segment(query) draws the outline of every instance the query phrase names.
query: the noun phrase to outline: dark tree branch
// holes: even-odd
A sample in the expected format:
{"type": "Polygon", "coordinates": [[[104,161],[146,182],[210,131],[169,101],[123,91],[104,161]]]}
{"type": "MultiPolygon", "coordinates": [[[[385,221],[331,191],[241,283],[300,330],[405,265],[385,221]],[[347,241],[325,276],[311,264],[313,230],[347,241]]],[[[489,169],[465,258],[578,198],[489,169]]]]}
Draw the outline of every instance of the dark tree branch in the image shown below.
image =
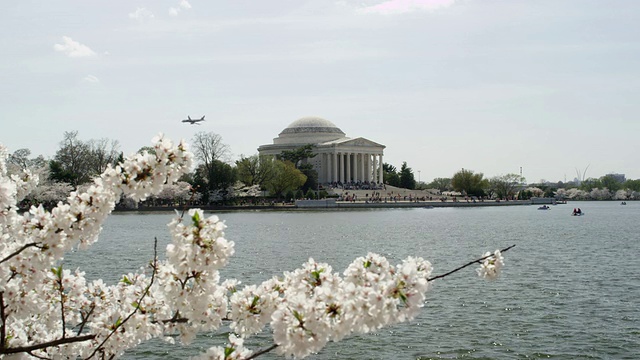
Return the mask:
{"type": "MultiPolygon", "coordinates": [[[[494,255],[492,254],[472,261],[455,269],[444,274],[438,275],[427,279],[427,281],[432,281],[438,279],[443,278],[454,273],[463,269],[476,263],[480,263],[487,258],[488,258],[494,255]]],[[[499,251],[503,252],[502,253],[507,251],[512,248],[515,247],[515,244],[499,251]]]]}
{"type": "Polygon", "coordinates": [[[61,315],[62,329],[62,339],[66,338],[66,321],[65,317],[64,300],[64,289],[62,283],[62,269],[60,266],[57,276],[58,290],[60,294],[61,315]]]}
{"type": "Polygon", "coordinates": [[[93,312],[95,308],[95,304],[92,304],[90,309],[85,316],[81,314],[82,319],[82,323],[81,323],[79,328],[77,332],[77,335],[80,335],[93,312]]]}
{"type": "Polygon", "coordinates": [[[80,336],[63,338],[43,343],[26,346],[7,348],[3,349],[0,354],[5,354],[28,353],[34,351],[56,346],[77,342],[81,342],[91,340],[97,336],[94,334],[80,336]]]}
{"type": "Polygon", "coordinates": [[[17,250],[13,253],[1,260],[0,259],[0,264],[5,262],[18,255],[23,251],[30,247],[36,247],[40,248],[39,244],[37,243],[29,243],[24,245],[19,249],[17,250]]]}
{"type": "Polygon", "coordinates": [[[252,355],[245,359],[245,360],[249,360],[257,358],[257,357],[269,352],[273,350],[279,346],[276,344],[274,344],[268,348],[261,350],[252,354],[252,355]]]}

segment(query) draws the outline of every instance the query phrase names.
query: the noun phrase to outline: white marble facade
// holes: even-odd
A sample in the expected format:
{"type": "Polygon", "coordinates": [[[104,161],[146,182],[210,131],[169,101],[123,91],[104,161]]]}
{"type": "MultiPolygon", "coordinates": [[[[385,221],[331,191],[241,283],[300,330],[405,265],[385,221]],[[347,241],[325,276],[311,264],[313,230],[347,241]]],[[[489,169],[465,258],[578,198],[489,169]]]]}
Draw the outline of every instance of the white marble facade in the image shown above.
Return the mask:
{"type": "Polygon", "coordinates": [[[295,149],[309,144],[313,144],[313,152],[317,154],[314,158],[306,159],[306,162],[312,164],[317,172],[320,183],[381,183],[383,178],[383,151],[385,146],[361,137],[355,138],[349,138],[338,127],[328,120],[317,117],[304,117],[293,122],[286,128],[273,140],[273,144],[263,145],[258,148],[259,155],[279,155],[282,151],[295,149]]]}

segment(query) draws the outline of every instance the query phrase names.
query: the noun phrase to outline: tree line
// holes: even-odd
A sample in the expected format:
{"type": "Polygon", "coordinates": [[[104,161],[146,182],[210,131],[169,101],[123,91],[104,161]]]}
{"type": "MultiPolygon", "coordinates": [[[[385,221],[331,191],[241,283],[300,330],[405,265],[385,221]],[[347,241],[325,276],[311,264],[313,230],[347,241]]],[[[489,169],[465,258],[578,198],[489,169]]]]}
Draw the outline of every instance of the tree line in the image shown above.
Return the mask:
{"type": "MultiPolygon", "coordinates": [[[[316,156],[311,143],[275,156],[243,155],[235,162],[230,161],[230,146],[224,143],[221,135],[211,132],[197,132],[189,142],[198,165],[191,172],[183,176],[177,184],[169,186],[160,194],[146,201],[152,205],[183,203],[189,201],[201,204],[225,203],[244,196],[289,200],[303,198],[320,198],[329,196],[319,183],[318,174],[308,160],[316,156]]],[[[382,163],[383,180],[386,185],[419,190],[428,189],[442,193],[455,192],[471,197],[505,199],[527,199],[535,196],[589,199],[603,199],[616,198],[631,199],[640,198],[640,180],[628,180],[609,174],[596,179],[590,178],[578,183],[534,184],[525,186],[526,179],[519,174],[507,174],[486,178],[483,173],[463,168],[450,178],[436,178],[428,183],[416,181],[413,169],[404,161],[399,169],[388,163],[382,163]]],[[[41,184],[26,201],[54,204],[67,196],[69,192],[82,186],[101,173],[109,166],[116,167],[124,158],[117,140],[102,139],[80,140],[77,131],[65,132],[53,159],[47,160],[41,155],[32,158],[30,149],[17,149],[6,160],[11,173],[27,167],[40,176],[41,184]]],[[[152,147],[144,146],[137,151],[141,154],[155,151],[152,147]]]]}
{"type": "MultiPolygon", "coordinates": [[[[314,157],[311,144],[289,151],[285,151],[277,156],[262,156],[258,155],[242,156],[234,162],[230,162],[230,149],[219,134],[211,132],[197,132],[191,140],[190,146],[197,164],[193,171],[183,175],[178,183],[166,187],[161,193],[149,198],[146,202],[153,205],[190,201],[201,204],[210,204],[230,201],[239,194],[290,200],[294,198],[327,196],[326,192],[318,192],[318,176],[312,165],[307,163],[306,159],[314,157]]],[[[25,148],[14,151],[7,159],[9,172],[16,173],[27,168],[38,175],[41,181],[39,187],[24,201],[32,203],[47,203],[53,205],[67,196],[70,191],[79,189],[110,166],[115,167],[123,161],[124,155],[120,150],[118,141],[106,139],[93,139],[85,141],[80,138],[77,131],[69,131],[63,133],[63,138],[53,158],[46,160],[43,156],[31,157],[31,151],[25,148]]],[[[138,149],[139,154],[156,152],[154,148],[147,146],[138,149]]]]}
{"type": "Polygon", "coordinates": [[[632,180],[613,174],[608,174],[598,178],[590,178],[580,182],[535,183],[526,185],[526,179],[518,174],[510,174],[495,176],[491,178],[485,178],[483,173],[477,173],[472,170],[462,169],[454,174],[452,178],[436,178],[430,183],[424,185],[425,188],[436,189],[441,192],[453,191],[470,196],[503,199],[512,199],[527,200],[533,197],[555,197],[561,199],[599,200],[616,199],[640,199],[640,179],[632,180]]]}

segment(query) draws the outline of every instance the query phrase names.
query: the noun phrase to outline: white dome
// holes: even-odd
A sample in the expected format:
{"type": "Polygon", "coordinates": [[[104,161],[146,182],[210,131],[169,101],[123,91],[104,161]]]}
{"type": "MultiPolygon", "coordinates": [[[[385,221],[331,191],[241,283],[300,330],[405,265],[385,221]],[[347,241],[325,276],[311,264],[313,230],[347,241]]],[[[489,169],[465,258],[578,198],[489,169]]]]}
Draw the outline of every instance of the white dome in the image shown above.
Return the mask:
{"type": "Polygon", "coordinates": [[[330,121],[319,117],[303,117],[293,122],[279,134],[281,135],[288,134],[311,133],[327,133],[340,134],[344,135],[344,132],[340,129],[334,124],[330,121]]]}
{"type": "Polygon", "coordinates": [[[345,133],[330,121],[319,117],[312,117],[301,118],[293,122],[280,133],[278,137],[274,139],[274,144],[280,145],[287,144],[297,144],[301,145],[310,144],[317,144],[344,138],[346,137],[345,133]]]}

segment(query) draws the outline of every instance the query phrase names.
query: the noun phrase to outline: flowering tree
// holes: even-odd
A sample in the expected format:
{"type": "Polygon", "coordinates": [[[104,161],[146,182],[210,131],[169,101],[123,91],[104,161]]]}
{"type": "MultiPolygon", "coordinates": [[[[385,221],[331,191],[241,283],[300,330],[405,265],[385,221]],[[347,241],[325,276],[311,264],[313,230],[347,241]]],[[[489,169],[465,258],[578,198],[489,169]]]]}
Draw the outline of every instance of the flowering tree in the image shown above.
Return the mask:
{"type": "Polygon", "coordinates": [[[529,192],[535,197],[541,197],[544,195],[544,191],[542,189],[535,187],[529,187],[524,190],[529,192]]]}
{"type": "Polygon", "coordinates": [[[589,195],[592,199],[597,200],[606,200],[611,199],[612,195],[609,189],[605,188],[599,189],[601,188],[595,188],[590,191],[589,195]]]}
{"type": "Polygon", "coordinates": [[[27,195],[27,199],[28,199],[35,203],[56,203],[65,200],[68,196],[73,190],[73,186],[67,183],[59,183],[53,182],[49,184],[42,184],[37,186],[27,195]]]}
{"type": "Polygon", "coordinates": [[[188,182],[180,181],[174,184],[168,184],[164,186],[161,192],[156,195],[152,196],[151,195],[151,199],[158,200],[167,204],[172,204],[176,202],[183,204],[195,197],[200,197],[202,194],[195,194],[192,190],[191,186],[188,182]]]}
{"type": "Polygon", "coordinates": [[[309,259],[301,268],[258,284],[239,288],[239,282],[232,279],[221,281],[219,270],[227,264],[234,251],[234,243],[224,238],[225,225],[215,216],[206,218],[200,209],[192,209],[176,217],[169,225],[173,241],[166,247],[166,260],[152,259],[148,268],[124,275],[117,284],[107,285],[101,280],[88,281],[80,269],[73,272],[59,265],[65,253],[75,248],[85,249],[97,240],[102,225],[120,197],[125,196],[137,201],[160,193],[167,184],[172,184],[192,166],[192,155],[183,143],[176,145],[162,136],[154,138],[154,153],[145,152],[131,156],[115,167],[110,166],[83,192],[73,192],[49,212],[40,205],[21,215],[15,206],[36,184],[37,178],[26,172],[21,176],[7,176],[5,163],[6,151],[0,147],[0,355],[19,354],[24,357],[43,358],[113,358],[146,340],[177,334],[182,343],[189,344],[198,332],[215,331],[225,322],[233,332],[227,344],[210,348],[200,359],[250,359],[272,349],[285,356],[304,357],[323,348],[330,341],[338,341],[351,334],[369,332],[388,325],[412,319],[422,306],[431,282],[475,263],[480,263],[479,276],[492,279],[497,276],[503,264],[501,252],[497,250],[445,274],[433,276],[431,264],[420,257],[410,257],[394,267],[383,257],[372,253],[354,260],[340,277],[329,265],[309,259]],[[255,352],[244,347],[243,339],[263,330],[268,323],[273,332],[274,346],[255,352]]]}

